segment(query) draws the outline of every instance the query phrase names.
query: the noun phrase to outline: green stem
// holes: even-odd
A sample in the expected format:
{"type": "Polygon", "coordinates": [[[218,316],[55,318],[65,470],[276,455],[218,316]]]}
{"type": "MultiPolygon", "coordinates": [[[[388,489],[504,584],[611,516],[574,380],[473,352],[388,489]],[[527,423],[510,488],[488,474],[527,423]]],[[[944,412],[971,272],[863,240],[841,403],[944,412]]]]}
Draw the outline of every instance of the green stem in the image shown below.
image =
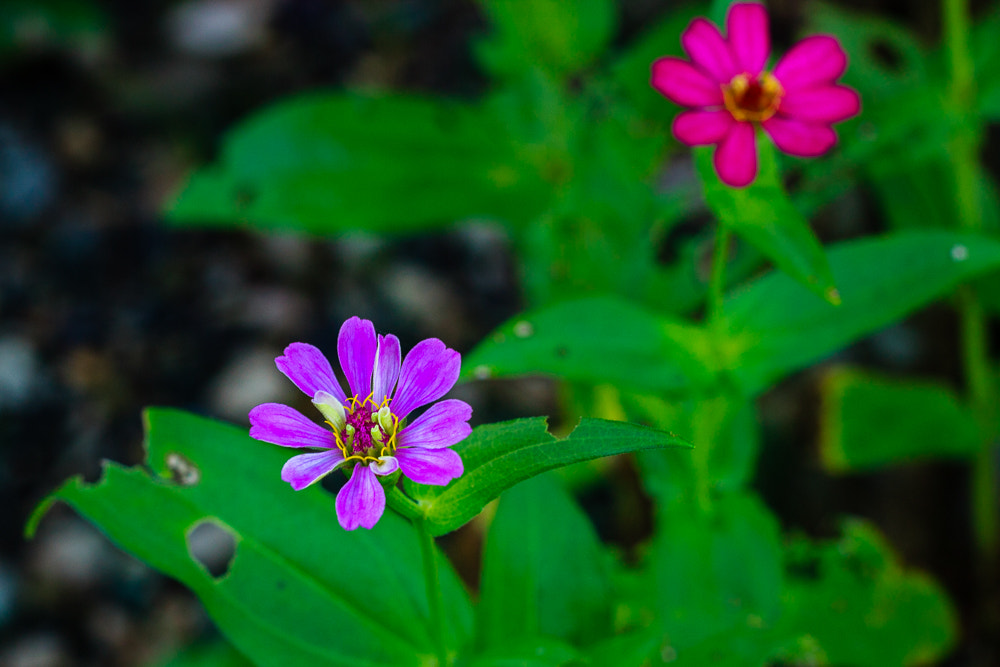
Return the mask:
{"type": "Polygon", "coordinates": [[[445,637],[445,629],[444,606],[440,583],[436,549],[434,540],[423,519],[413,519],[413,524],[417,531],[420,542],[423,563],[423,567],[429,604],[432,637],[438,657],[440,667],[445,667],[450,664],[445,637]]]}
{"type": "MultiPolygon", "coordinates": [[[[974,463],[972,479],[972,508],[976,542],[981,571],[988,585],[995,581],[995,566],[1000,544],[1000,512],[997,505],[998,481],[994,461],[993,443],[997,434],[995,408],[997,396],[995,383],[991,375],[988,351],[986,315],[976,292],[967,286],[959,292],[962,355],[970,402],[984,433],[982,447],[974,463]]],[[[970,22],[969,0],[945,0],[943,10],[944,27],[950,74],[949,100],[952,126],[949,152],[952,158],[959,226],[964,230],[978,233],[982,228],[982,214],[977,193],[979,136],[981,132],[981,120],[974,115],[975,91],[975,71],[968,40],[970,22]]]]}
{"type": "Polygon", "coordinates": [[[720,221],[717,226],[715,244],[713,252],[709,285],[707,321],[714,328],[722,317],[725,291],[725,271],[728,259],[731,231],[720,221]]]}

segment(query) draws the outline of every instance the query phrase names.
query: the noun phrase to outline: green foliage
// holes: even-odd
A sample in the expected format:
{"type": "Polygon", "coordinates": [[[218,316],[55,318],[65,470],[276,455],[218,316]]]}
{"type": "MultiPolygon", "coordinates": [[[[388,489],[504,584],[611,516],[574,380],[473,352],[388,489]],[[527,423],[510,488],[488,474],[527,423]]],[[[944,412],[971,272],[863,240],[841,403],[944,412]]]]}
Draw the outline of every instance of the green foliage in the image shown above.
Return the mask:
{"type": "Polygon", "coordinates": [[[450,224],[457,219],[481,216],[521,221],[526,212],[540,208],[549,196],[535,168],[505,140],[506,129],[488,105],[473,105],[412,96],[323,93],[303,95],[280,103],[250,118],[227,134],[218,163],[197,170],[167,211],[171,221],[184,224],[245,224],[260,228],[279,228],[326,233],[362,229],[387,232],[400,232],[450,224]]]}
{"type": "Polygon", "coordinates": [[[838,304],[839,298],[823,248],[809,227],[808,222],[792,203],[782,187],[775,159],[775,151],[769,141],[762,136],[758,140],[758,176],[750,186],[737,189],[726,186],[719,178],[712,163],[713,148],[703,147],[695,150],[696,164],[708,205],[719,222],[754,245],[780,269],[831,303],[838,304]]]}
{"type": "Polygon", "coordinates": [[[467,438],[453,448],[462,456],[465,473],[446,487],[426,486],[404,479],[404,489],[419,502],[420,512],[432,534],[440,535],[456,529],[471,519],[505,490],[541,473],[560,467],[601,457],[641,450],[668,447],[691,447],[688,443],[667,433],[637,425],[598,419],[583,419],[573,432],[561,439],[547,432],[545,418],[531,418],[480,426],[467,438]]]}
{"type": "MultiPolygon", "coordinates": [[[[388,512],[372,531],[345,532],[338,527],[333,497],[318,487],[295,493],[277,475],[288,454],[249,438],[244,430],[170,410],[152,410],[147,413],[147,467],[126,468],[107,463],[102,480],[92,486],[75,477],[63,485],[36,512],[30,531],[52,501],[64,501],[100,527],[113,541],[156,568],[181,581],[198,595],[216,623],[236,648],[262,666],[373,665],[424,665],[434,654],[428,623],[426,594],[415,532],[403,518],[388,512]],[[189,551],[190,532],[206,522],[215,524],[235,538],[235,554],[225,575],[214,577],[189,551]]],[[[473,619],[468,596],[444,557],[439,558],[448,619],[448,645],[456,650],[468,640],[473,619]]]]}
{"type": "Polygon", "coordinates": [[[560,76],[572,74],[585,67],[602,54],[614,35],[617,20],[615,3],[610,0],[480,0],[480,4],[493,27],[493,34],[477,44],[477,55],[488,71],[499,76],[517,76],[536,68],[543,69],[560,76]]]}
{"type": "Polygon", "coordinates": [[[951,389],[936,382],[919,382],[913,379],[888,379],[861,369],[837,367],[827,373],[822,384],[822,398],[820,448],[824,465],[831,471],[865,470],[928,457],[970,458],[978,452],[983,441],[983,434],[972,411],[964,405],[951,389]]]}
{"type": "Polygon", "coordinates": [[[821,300],[798,283],[780,273],[772,273],[736,293],[726,303],[724,322],[726,349],[732,374],[749,393],[759,392],[789,373],[821,359],[848,344],[893,322],[949,293],[961,283],[1000,267],[1000,242],[982,236],[928,231],[902,233],[841,243],[829,251],[828,256],[842,299],[842,306],[833,306],[821,300]]]}
{"type": "Polygon", "coordinates": [[[709,382],[712,377],[705,368],[708,342],[703,331],[697,327],[663,317],[614,297],[597,297],[565,302],[526,313],[506,323],[466,357],[462,377],[499,377],[532,373],[543,373],[570,380],[594,384],[609,383],[632,390],[677,391],[709,382]]]}
{"type": "Polygon", "coordinates": [[[791,627],[813,638],[822,649],[822,664],[864,667],[909,666],[930,664],[942,657],[954,644],[957,634],[956,614],[940,587],[922,573],[906,571],[896,561],[884,539],[869,525],[858,520],[844,523],[842,538],[834,543],[813,545],[803,541],[790,545],[788,566],[792,572],[785,595],[791,627]]]}
{"type": "Polygon", "coordinates": [[[185,650],[166,662],[162,663],[160,667],[252,667],[253,664],[226,642],[222,641],[217,641],[213,643],[193,646],[185,650]]]}
{"type": "Polygon", "coordinates": [[[587,518],[553,476],[542,475],[522,483],[506,492],[502,497],[486,538],[480,587],[478,640],[490,648],[503,647],[519,640],[539,636],[560,639],[576,645],[590,644],[608,634],[612,626],[612,591],[601,544],[587,518]]]}

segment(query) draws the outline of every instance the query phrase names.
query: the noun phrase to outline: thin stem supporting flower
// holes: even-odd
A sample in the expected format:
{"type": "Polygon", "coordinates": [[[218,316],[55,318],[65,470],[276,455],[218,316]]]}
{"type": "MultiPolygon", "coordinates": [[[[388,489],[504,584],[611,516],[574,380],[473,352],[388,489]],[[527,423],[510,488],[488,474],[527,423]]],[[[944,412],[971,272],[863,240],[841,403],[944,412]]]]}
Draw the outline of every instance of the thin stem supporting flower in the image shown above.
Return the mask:
{"type": "Polygon", "coordinates": [[[434,539],[426,525],[425,519],[413,518],[412,522],[417,532],[420,545],[423,563],[423,568],[429,605],[432,638],[438,655],[439,664],[444,667],[450,664],[449,656],[445,639],[446,633],[443,598],[440,585],[440,580],[434,539]]]}

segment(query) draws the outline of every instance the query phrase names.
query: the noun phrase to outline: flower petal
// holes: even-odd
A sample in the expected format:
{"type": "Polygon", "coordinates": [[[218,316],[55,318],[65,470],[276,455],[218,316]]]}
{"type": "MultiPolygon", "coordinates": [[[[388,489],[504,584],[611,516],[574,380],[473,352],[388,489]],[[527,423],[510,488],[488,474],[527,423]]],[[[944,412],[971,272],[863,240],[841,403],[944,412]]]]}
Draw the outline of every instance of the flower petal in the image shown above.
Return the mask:
{"type": "Polygon", "coordinates": [[[281,479],[291,484],[292,488],[297,491],[308,487],[346,462],[342,453],[338,450],[321,452],[297,455],[289,459],[284,465],[281,472],[281,479]]]}
{"type": "Polygon", "coordinates": [[[703,107],[723,105],[723,99],[721,85],[689,62],[673,57],[665,57],[652,62],[651,86],[672,101],[682,106],[703,107]]]}
{"type": "Polygon", "coordinates": [[[811,124],[779,116],[775,116],[763,122],[762,126],[780,150],[791,155],[803,157],[814,157],[829,151],[836,143],[837,139],[834,130],[827,125],[811,124]]]}
{"type": "Polygon", "coordinates": [[[370,394],[372,376],[377,348],[377,340],[375,330],[371,321],[354,316],[343,323],[338,336],[338,354],[341,366],[347,379],[352,394],[363,399],[370,394]]]}
{"type": "Polygon", "coordinates": [[[785,94],[780,100],[779,114],[801,121],[816,123],[837,123],[852,117],[859,113],[861,105],[860,97],[856,91],[840,84],[815,88],[795,90],[785,94]]]}
{"type": "Polygon", "coordinates": [[[391,474],[397,471],[400,466],[397,458],[392,456],[382,456],[374,463],[370,465],[376,475],[383,476],[391,474]]]}
{"type": "Polygon", "coordinates": [[[391,334],[386,336],[378,336],[378,343],[373,376],[373,398],[376,404],[380,404],[384,398],[392,396],[399,374],[401,359],[400,343],[397,337],[391,334]]]}
{"type": "Polygon", "coordinates": [[[373,528],[383,514],[385,506],[385,493],[374,472],[368,465],[357,464],[354,469],[351,478],[338,494],[336,500],[336,509],[340,525],[346,530],[353,530],[360,526],[369,529],[373,528]]]}
{"type": "Polygon", "coordinates": [[[768,15],[763,5],[756,3],[736,3],[730,7],[727,17],[727,29],[728,43],[738,70],[756,76],[762,71],[769,55],[770,49],[768,15]]]}
{"type": "Polygon", "coordinates": [[[332,432],[318,425],[291,407],[274,403],[267,403],[254,407],[249,414],[251,426],[249,434],[252,438],[281,446],[299,448],[318,448],[329,449],[337,446],[332,432]]]}
{"type": "Polygon", "coordinates": [[[470,434],[472,429],[468,423],[473,409],[463,401],[455,399],[448,399],[434,404],[411,424],[400,431],[397,437],[397,446],[402,447],[412,447],[434,449],[450,447],[464,439],[470,434]]]}
{"type": "Polygon", "coordinates": [[[436,400],[445,394],[453,387],[459,376],[461,360],[460,353],[446,347],[442,341],[433,338],[421,341],[407,354],[402,364],[396,395],[391,405],[392,413],[402,420],[414,409],[436,400]]]}
{"type": "Polygon", "coordinates": [[[756,176],[757,170],[757,162],[754,127],[751,123],[741,122],[735,122],[728,134],[719,144],[714,153],[713,162],[720,179],[726,184],[732,187],[744,187],[750,184],[756,176]]]}
{"type": "Polygon", "coordinates": [[[462,476],[464,469],[461,458],[453,449],[400,448],[396,452],[396,457],[405,476],[417,483],[443,486],[448,484],[452,479],[462,476]]]}
{"type": "Polygon", "coordinates": [[[703,69],[719,83],[729,83],[733,77],[740,73],[736,68],[731,51],[717,28],[704,18],[698,17],[693,20],[681,36],[682,46],[695,65],[703,69]]]}
{"type": "Polygon", "coordinates": [[[283,356],[276,358],[276,364],[279,370],[285,375],[302,391],[311,398],[319,391],[325,391],[336,397],[342,402],[346,402],[346,397],[340,385],[335,376],[330,363],[320,350],[314,346],[305,343],[295,342],[285,348],[283,356]]]}
{"type": "Polygon", "coordinates": [[[778,80],[786,92],[820,86],[834,82],[847,69],[847,56],[837,39],[828,35],[815,35],[804,39],[796,44],[779,60],[772,73],[778,80]]]}
{"type": "Polygon", "coordinates": [[[729,132],[736,121],[728,110],[693,110],[682,112],[675,117],[672,128],[673,134],[680,142],[692,146],[714,144],[720,142],[729,132]]]}
{"type": "Polygon", "coordinates": [[[319,391],[311,401],[314,405],[334,428],[335,432],[339,432],[343,430],[346,424],[346,413],[344,405],[340,402],[332,395],[324,391],[319,391]]]}

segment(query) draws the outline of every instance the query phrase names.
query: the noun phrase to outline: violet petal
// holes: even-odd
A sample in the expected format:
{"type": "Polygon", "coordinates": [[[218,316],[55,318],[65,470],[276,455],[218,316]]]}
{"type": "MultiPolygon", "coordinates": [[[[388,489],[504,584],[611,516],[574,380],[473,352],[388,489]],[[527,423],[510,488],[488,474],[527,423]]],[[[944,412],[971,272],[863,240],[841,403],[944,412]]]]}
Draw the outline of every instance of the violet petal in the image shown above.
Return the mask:
{"type": "Polygon", "coordinates": [[[291,407],[275,403],[266,403],[255,407],[249,412],[250,429],[249,434],[252,438],[281,446],[299,448],[321,448],[328,449],[336,446],[335,438],[331,431],[318,425],[291,407]]]}
{"type": "Polygon", "coordinates": [[[354,467],[350,480],[339,492],[336,499],[336,509],[340,525],[346,530],[353,530],[359,527],[370,529],[376,524],[383,514],[385,506],[385,493],[374,472],[366,465],[359,464],[354,467]]]}
{"type": "Polygon", "coordinates": [[[417,483],[444,486],[463,474],[464,470],[461,458],[453,449],[399,448],[396,453],[400,468],[405,476],[417,483]]]}
{"type": "Polygon", "coordinates": [[[284,355],[276,358],[276,364],[279,370],[284,374],[302,391],[311,398],[319,391],[325,391],[336,397],[342,402],[346,402],[346,397],[334,374],[331,364],[319,349],[309,344],[297,342],[291,344],[285,348],[284,355]]]}
{"type": "Polygon", "coordinates": [[[371,321],[354,316],[343,323],[338,336],[338,354],[341,366],[347,379],[352,395],[363,399],[371,393],[371,382],[377,348],[377,340],[375,330],[371,321]]]}
{"type": "Polygon", "coordinates": [[[399,339],[392,334],[384,336],[378,336],[378,344],[372,381],[373,398],[376,404],[380,404],[384,398],[391,397],[399,375],[401,360],[401,353],[399,339]]]}
{"type": "Polygon", "coordinates": [[[402,363],[396,395],[391,405],[392,413],[401,419],[405,418],[412,410],[436,400],[448,392],[457,381],[460,372],[461,358],[459,353],[445,346],[442,341],[433,338],[421,341],[408,353],[402,363]]]}
{"type": "Polygon", "coordinates": [[[472,429],[468,423],[473,409],[463,401],[454,398],[437,402],[413,422],[400,431],[397,437],[398,447],[437,449],[450,447],[464,439],[470,434],[472,429]]]}
{"type": "Polygon", "coordinates": [[[347,463],[339,449],[328,451],[297,455],[289,459],[281,469],[281,479],[291,484],[292,488],[297,491],[306,488],[345,463],[347,463]]]}

